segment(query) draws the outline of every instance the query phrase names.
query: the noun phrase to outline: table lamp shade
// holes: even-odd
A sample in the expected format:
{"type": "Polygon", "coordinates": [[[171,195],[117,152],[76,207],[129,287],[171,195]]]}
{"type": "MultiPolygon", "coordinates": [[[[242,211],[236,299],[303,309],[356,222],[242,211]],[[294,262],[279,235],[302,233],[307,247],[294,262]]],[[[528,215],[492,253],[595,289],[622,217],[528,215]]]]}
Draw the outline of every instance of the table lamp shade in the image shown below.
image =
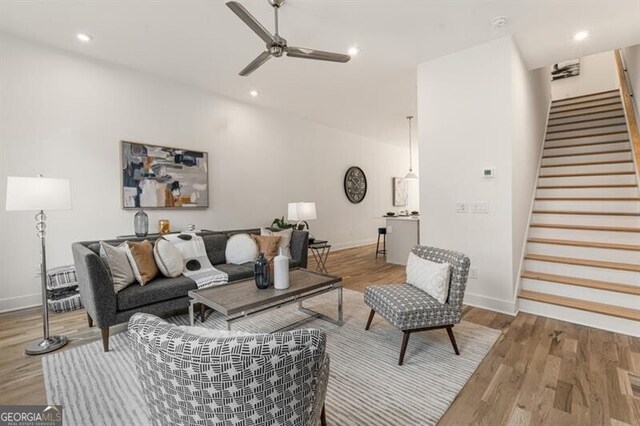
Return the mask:
{"type": "Polygon", "coordinates": [[[289,221],[300,221],[313,220],[317,219],[316,207],[314,202],[298,202],[294,203],[288,203],[288,213],[287,217],[289,221]]]}
{"type": "Polygon", "coordinates": [[[62,210],[71,209],[71,197],[69,180],[65,179],[48,178],[40,177],[13,177],[9,176],[7,180],[6,210],[62,210]]]}

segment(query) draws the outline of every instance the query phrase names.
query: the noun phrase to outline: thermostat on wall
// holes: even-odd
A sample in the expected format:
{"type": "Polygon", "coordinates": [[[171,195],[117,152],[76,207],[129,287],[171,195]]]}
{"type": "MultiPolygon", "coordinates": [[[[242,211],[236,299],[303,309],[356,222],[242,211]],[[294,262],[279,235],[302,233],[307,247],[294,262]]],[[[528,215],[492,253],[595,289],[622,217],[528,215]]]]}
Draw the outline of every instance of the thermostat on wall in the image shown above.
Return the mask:
{"type": "Polygon", "coordinates": [[[491,167],[489,168],[484,168],[483,171],[483,177],[488,178],[493,178],[495,175],[495,169],[491,167]]]}

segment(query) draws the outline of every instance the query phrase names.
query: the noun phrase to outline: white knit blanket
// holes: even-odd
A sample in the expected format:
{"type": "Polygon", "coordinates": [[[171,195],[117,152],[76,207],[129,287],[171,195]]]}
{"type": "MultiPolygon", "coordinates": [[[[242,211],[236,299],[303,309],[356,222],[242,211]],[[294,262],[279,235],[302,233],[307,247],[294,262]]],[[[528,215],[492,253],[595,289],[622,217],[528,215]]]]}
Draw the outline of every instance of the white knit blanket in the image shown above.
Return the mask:
{"type": "Polygon", "coordinates": [[[228,274],[213,267],[208,259],[203,238],[193,233],[183,233],[181,234],[174,234],[166,235],[163,237],[170,242],[181,252],[184,262],[183,271],[183,275],[195,281],[198,288],[202,288],[225,284],[228,282],[228,274]],[[179,235],[185,235],[192,236],[190,240],[179,238],[179,235]],[[195,268],[199,265],[199,268],[195,268]]]}

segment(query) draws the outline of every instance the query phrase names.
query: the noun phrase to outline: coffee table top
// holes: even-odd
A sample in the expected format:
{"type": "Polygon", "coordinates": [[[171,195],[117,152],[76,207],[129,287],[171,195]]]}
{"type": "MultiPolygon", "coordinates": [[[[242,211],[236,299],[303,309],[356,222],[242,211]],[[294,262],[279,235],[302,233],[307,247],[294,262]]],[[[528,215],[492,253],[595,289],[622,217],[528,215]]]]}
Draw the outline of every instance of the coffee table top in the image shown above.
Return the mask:
{"type": "Polygon", "coordinates": [[[290,288],[283,290],[277,290],[272,287],[261,290],[256,287],[254,278],[232,282],[227,285],[212,287],[189,291],[188,295],[196,302],[202,303],[227,316],[267,305],[298,296],[326,286],[341,287],[342,278],[328,275],[301,268],[290,269],[290,288]]]}

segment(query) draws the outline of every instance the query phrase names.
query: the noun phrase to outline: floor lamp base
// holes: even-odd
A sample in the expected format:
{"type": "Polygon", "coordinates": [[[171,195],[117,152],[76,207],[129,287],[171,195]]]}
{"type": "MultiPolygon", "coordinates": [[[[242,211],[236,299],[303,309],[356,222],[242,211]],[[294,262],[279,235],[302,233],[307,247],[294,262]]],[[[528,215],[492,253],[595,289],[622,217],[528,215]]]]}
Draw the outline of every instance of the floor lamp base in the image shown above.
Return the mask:
{"type": "Polygon", "coordinates": [[[47,340],[42,339],[29,343],[25,349],[25,353],[28,355],[38,355],[54,351],[64,346],[68,343],[67,337],[63,336],[50,336],[47,340]]]}

